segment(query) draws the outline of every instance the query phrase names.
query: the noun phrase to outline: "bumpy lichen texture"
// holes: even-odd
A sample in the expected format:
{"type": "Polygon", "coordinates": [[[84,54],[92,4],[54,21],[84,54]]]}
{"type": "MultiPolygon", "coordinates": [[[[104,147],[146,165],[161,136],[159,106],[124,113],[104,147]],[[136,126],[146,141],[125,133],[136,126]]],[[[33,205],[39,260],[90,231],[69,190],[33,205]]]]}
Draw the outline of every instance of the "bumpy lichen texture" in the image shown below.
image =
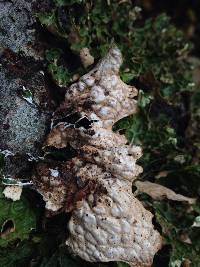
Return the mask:
{"type": "MultiPolygon", "coordinates": [[[[134,98],[137,94],[136,88],[127,85],[119,78],[119,69],[122,62],[122,57],[118,48],[114,46],[92,71],[81,77],[79,81],[71,86],[67,92],[64,102],[55,114],[55,120],[65,116],[65,122],[60,122],[53,128],[46,141],[46,146],[53,146],[60,148],[70,145],[77,150],[77,156],[66,163],[65,177],[61,174],[57,177],[61,190],[56,196],[49,193],[49,189],[45,191],[44,186],[39,185],[39,190],[43,195],[47,205],[55,210],[62,207],[67,211],[72,210],[72,216],[69,222],[69,237],[66,243],[74,253],[88,261],[94,262],[123,261],[128,263],[132,266],[150,266],[156,253],[161,246],[162,241],[160,235],[154,228],[152,224],[152,214],[143,207],[140,201],[135,198],[132,193],[132,183],[142,171],[141,167],[136,164],[136,160],[142,155],[140,147],[127,145],[125,137],[112,131],[112,125],[120,119],[137,111],[137,103],[134,98]],[[73,197],[69,198],[69,191],[72,196],[78,196],[74,202],[73,197]],[[73,182],[75,186],[68,188],[73,182]],[[73,203],[68,204],[73,198],[73,203]]],[[[45,176],[49,183],[53,174],[45,176]]],[[[51,188],[51,192],[57,190],[51,188]]],[[[37,174],[34,180],[38,179],[37,174]]]]}

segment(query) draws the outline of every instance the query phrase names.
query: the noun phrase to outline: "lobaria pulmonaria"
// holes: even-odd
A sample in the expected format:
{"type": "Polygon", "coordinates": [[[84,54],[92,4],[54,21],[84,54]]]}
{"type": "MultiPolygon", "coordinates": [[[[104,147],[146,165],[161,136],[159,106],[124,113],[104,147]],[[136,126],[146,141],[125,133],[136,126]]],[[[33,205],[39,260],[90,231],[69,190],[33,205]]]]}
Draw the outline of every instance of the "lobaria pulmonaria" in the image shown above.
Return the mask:
{"type": "Polygon", "coordinates": [[[67,212],[71,211],[72,215],[68,225],[69,237],[66,243],[73,252],[85,260],[93,262],[124,261],[133,266],[151,266],[155,253],[161,248],[162,242],[161,236],[154,228],[152,221],[153,215],[143,207],[142,203],[132,195],[132,183],[143,170],[135,163],[142,154],[141,148],[127,144],[126,138],[118,133],[112,131],[113,124],[124,117],[137,112],[137,102],[135,98],[137,94],[137,89],[124,83],[119,77],[119,69],[122,62],[122,54],[115,45],[102,60],[88,73],[80,78],[78,82],[71,85],[65,96],[65,100],[54,114],[54,125],[44,145],[59,148],[70,146],[76,150],[76,156],[72,159],[64,162],[39,163],[36,168],[33,180],[38,190],[42,195],[46,203],[46,208],[57,212],[61,210],[67,212]]]}

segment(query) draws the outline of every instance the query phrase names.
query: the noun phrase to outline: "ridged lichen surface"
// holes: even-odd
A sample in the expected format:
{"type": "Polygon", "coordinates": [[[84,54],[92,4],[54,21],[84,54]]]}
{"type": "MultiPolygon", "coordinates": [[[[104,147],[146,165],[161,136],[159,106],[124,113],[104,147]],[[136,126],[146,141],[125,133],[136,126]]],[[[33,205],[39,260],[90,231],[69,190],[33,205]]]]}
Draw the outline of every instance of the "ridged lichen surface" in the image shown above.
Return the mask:
{"type": "Polygon", "coordinates": [[[55,211],[63,210],[67,212],[72,211],[72,215],[68,225],[69,237],[66,243],[74,253],[88,261],[95,262],[122,261],[126,262],[133,266],[151,266],[155,253],[160,249],[162,242],[161,236],[154,228],[152,221],[153,215],[143,207],[142,203],[132,195],[132,183],[142,171],[141,167],[136,164],[137,159],[142,155],[141,148],[127,143],[126,138],[118,133],[112,131],[112,126],[120,119],[137,112],[137,102],[135,98],[137,94],[137,89],[124,83],[119,77],[119,69],[122,63],[122,55],[117,47],[113,47],[103,59],[88,73],[80,78],[78,82],[71,85],[65,96],[65,100],[54,114],[54,126],[47,138],[45,146],[53,146],[57,148],[63,148],[69,145],[75,149],[77,154],[73,159],[63,163],[42,164],[38,165],[33,179],[39,192],[43,195],[47,209],[55,211]]]}

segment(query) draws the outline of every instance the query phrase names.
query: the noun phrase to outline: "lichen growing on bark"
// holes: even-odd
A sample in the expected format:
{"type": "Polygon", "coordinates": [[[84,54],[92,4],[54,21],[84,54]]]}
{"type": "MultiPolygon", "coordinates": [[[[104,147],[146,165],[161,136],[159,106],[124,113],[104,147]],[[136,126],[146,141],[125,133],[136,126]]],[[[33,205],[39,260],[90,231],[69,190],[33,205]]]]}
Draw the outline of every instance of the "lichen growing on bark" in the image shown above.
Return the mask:
{"type": "Polygon", "coordinates": [[[135,198],[132,193],[132,183],[142,171],[141,167],[136,164],[137,159],[142,155],[140,147],[128,145],[125,137],[112,131],[112,125],[120,119],[136,112],[138,104],[134,98],[137,94],[136,88],[126,84],[119,78],[119,69],[122,62],[122,57],[118,47],[113,47],[103,59],[99,62],[95,68],[85,75],[76,83],[71,85],[65,96],[65,100],[55,114],[65,114],[65,122],[59,122],[52,130],[48,137],[45,145],[60,148],[66,147],[69,143],[77,152],[77,157],[52,169],[51,163],[42,169],[41,173],[37,172],[32,179],[46,202],[46,208],[55,211],[63,208],[66,212],[72,210],[72,216],[68,224],[69,232],[69,237],[66,243],[74,253],[86,260],[94,262],[121,261],[127,262],[133,266],[151,266],[154,255],[161,246],[162,240],[159,234],[152,225],[152,214],[143,207],[140,201],[135,198]]]}

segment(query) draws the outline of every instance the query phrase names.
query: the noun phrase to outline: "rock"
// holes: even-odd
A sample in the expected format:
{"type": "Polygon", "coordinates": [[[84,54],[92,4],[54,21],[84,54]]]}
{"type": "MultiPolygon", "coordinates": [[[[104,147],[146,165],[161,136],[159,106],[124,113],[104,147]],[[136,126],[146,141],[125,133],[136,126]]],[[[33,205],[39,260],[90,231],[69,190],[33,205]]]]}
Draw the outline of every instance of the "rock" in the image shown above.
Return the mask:
{"type": "Polygon", "coordinates": [[[33,28],[34,20],[32,13],[32,5],[33,1],[29,0],[28,1],[24,0],[16,0],[12,1],[0,1],[0,28],[1,30],[0,35],[0,39],[1,49],[5,49],[7,48],[11,50],[16,53],[23,52],[27,56],[32,56],[36,53],[32,47],[35,42],[35,29],[33,28]]]}
{"type": "Polygon", "coordinates": [[[44,61],[42,57],[43,51],[42,46],[37,39],[37,33],[35,29],[35,19],[33,15],[33,1],[16,0],[14,1],[4,1],[0,2],[0,45],[0,100],[0,122],[1,126],[0,133],[1,137],[0,144],[0,151],[9,151],[9,155],[5,161],[5,175],[20,178],[19,175],[23,176],[23,169],[26,173],[30,166],[30,158],[41,156],[41,148],[44,137],[50,124],[51,114],[54,108],[54,104],[44,78],[43,67],[44,61]]]}
{"type": "MultiPolygon", "coordinates": [[[[0,97],[1,101],[0,106],[0,123],[2,126],[0,130],[1,137],[0,144],[1,150],[8,150],[15,154],[18,153],[22,154],[29,153],[35,153],[38,149],[38,145],[43,139],[46,129],[46,121],[49,116],[40,110],[36,104],[31,104],[21,97],[18,94],[22,88],[22,80],[18,79],[11,79],[5,76],[5,72],[1,71],[0,74],[1,85],[0,90],[0,97]]],[[[37,75],[40,80],[36,88],[40,88],[42,83],[44,84],[43,78],[37,75]]]]}

